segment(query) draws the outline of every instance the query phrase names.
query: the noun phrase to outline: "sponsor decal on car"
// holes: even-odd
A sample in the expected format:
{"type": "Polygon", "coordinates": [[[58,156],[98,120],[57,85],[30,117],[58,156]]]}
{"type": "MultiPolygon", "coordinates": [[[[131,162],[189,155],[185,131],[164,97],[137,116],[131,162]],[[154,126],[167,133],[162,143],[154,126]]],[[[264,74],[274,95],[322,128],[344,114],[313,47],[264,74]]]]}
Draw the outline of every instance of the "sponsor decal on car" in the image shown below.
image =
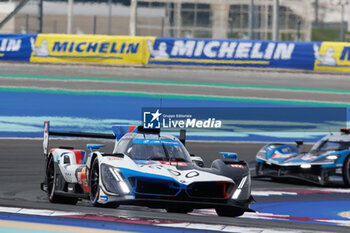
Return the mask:
{"type": "Polygon", "coordinates": [[[188,166],[187,163],[183,162],[174,162],[164,161],[160,161],[160,163],[164,165],[177,166],[188,166]]]}
{"type": "Polygon", "coordinates": [[[288,158],[289,157],[293,154],[291,153],[289,153],[285,154],[278,151],[275,151],[271,158],[274,159],[288,158]]]}
{"type": "Polygon", "coordinates": [[[89,192],[90,190],[89,191],[89,186],[86,175],[86,167],[83,167],[81,171],[77,173],[78,182],[81,186],[82,185],[84,192],[89,192]]]}
{"type": "Polygon", "coordinates": [[[301,160],[308,161],[308,160],[312,160],[317,158],[317,156],[311,154],[308,154],[304,155],[302,158],[301,156],[301,160]]]}
{"type": "Polygon", "coordinates": [[[106,202],[108,202],[109,199],[108,196],[101,196],[100,194],[99,200],[106,202]]]}
{"type": "Polygon", "coordinates": [[[112,161],[119,160],[123,160],[123,158],[119,157],[107,157],[107,160],[112,161]]]}

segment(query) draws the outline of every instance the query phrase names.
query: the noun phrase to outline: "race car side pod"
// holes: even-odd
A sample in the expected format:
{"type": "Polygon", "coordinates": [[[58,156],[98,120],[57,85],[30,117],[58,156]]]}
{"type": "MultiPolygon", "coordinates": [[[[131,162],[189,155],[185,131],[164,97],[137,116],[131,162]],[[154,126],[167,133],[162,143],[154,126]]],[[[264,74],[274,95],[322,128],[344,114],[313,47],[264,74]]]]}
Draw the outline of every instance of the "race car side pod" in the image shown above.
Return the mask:
{"type": "Polygon", "coordinates": [[[110,139],[116,139],[116,136],[113,134],[94,133],[84,132],[66,132],[50,131],[49,122],[50,121],[45,121],[44,124],[44,130],[43,147],[44,155],[48,156],[48,148],[47,150],[49,143],[49,135],[54,136],[77,137],[93,138],[110,139]]]}
{"type": "Polygon", "coordinates": [[[185,129],[181,129],[180,132],[180,134],[179,139],[184,146],[185,146],[186,140],[186,130],[185,129]]]}

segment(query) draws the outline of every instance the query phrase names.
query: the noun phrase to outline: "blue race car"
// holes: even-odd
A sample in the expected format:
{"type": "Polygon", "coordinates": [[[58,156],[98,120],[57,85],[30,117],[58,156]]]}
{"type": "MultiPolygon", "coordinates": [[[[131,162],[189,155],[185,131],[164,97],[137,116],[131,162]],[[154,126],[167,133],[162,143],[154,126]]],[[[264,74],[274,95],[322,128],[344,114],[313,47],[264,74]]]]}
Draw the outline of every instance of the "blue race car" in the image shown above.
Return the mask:
{"type": "Polygon", "coordinates": [[[304,143],[301,141],[296,141],[297,146],[285,144],[273,143],[265,145],[264,147],[260,149],[256,156],[256,177],[285,178],[294,178],[303,180],[321,185],[340,184],[350,187],[350,129],[341,129],[341,132],[328,135],[319,140],[311,149],[309,152],[301,152],[299,148],[304,143]]]}

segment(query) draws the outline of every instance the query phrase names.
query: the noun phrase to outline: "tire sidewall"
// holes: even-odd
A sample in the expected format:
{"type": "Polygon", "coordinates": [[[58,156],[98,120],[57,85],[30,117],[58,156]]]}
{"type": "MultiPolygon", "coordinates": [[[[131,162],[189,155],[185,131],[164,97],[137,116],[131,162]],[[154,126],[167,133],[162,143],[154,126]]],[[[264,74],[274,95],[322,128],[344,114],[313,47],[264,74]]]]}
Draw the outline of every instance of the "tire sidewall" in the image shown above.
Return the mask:
{"type": "MultiPolygon", "coordinates": [[[[47,196],[49,201],[51,202],[55,202],[56,197],[55,194],[56,178],[57,178],[56,174],[56,170],[55,165],[53,159],[53,158],[51,155],[48,161],[47,169],[50,169],[51,163],[53,163],[53,169],[54,175],[52,187],[50,194],[48,191],[47,196]]],[[[45,178],[47,179],[47,184],[46,184],[48,188],[49,179],[48,178],[50,177],[45,178]]],[[[49,173],[48,170],[46,174],[48,177],[49,173]]]]}
{"type": "Polygon", "coordinates": [[[166,210],[167,212],[172,213],[181,213],[186,214],[193,211],[195,209],[191,208],[181,207],[170,206],[172,207],[167,207],[166,210]]]}
{"type": "Polygon", "coordinates": [[[343,164],[343,177],[344,185],[348,187],[350,187],[350,155],[348,155],[343,164]]]}
{"type": "Polygon", "coordinates": [[[233,207],[225,206],[223,207],[218,207],[217,206],[216,211],[219,216],[228,217],[238,217],[243,215],[245,211],[241,209],[233,207]]]}
{"type": "MultiPolygon", "coordinates": [[[[54,156],[50,156],[49,161],[48,159],[47,169],[50,169],[51,164],[49,163],[53,163],[53,169],[54,175],[52,187],[50,194],[48,191],[47,194],[48,199],[51,203],[55,203],[68,204],[75,205],[78,201],[79,199],[74,197],[70,197],[62,196],[55,194],[57,178],[57,175],[55,163],[53,157],[54,156]]],[[[49,177],[46,177],[46,182],[47,188],[49,183],[48,178],[49,177]]],[[[48,173],[46,173],[46,176],[48,176],[48,173]]]]}
{"type": "MultiPolygon", "coordinates": [[[[96,193],[94,199],[92,196],[92,191],[91,180],[94,169],[95,164],[97,163],[99,167],[99,162],[97,157],[93,160],[92,164],[91,169],[89,173],[89,180],[90,196],[90,201],[93,206],[99,205],[98,201],[99,193],[99,187],[96,193]]],[[[99,176],[99,182],[100,180],[100,174],[99,176]]]]}

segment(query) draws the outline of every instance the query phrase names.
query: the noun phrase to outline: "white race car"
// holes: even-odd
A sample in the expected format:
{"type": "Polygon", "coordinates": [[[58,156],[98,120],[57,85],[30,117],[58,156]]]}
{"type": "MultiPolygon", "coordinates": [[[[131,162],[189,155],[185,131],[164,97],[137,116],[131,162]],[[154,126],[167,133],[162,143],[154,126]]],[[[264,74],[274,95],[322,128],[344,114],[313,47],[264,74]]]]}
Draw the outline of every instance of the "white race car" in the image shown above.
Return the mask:
{"type": "Polygon", "coordinates": [[[180,140],[174,136],[160,135],[160,130],[146,129],[140,126],[113,126],[113,134],[79,133],[69,132],[54,132],[49,130],[49,122],[45,122],[43,147],[46,160],[46,170],[45,179],[40,188],[46,192],[50,202],[57,203],[76,204],[80,198],[89,199],[93,206],[110,207],[117,207],[121,204],[127,204],[147,206],[153,208],[165,208],[168,212],[185,213],[202,208],[215,208],[218,216],[240,216],[246,211],[253,211],[249,207],[252,200],[251,193],[251,180],[248,166],[245,161],[238,161],[235,153],[222,152],[225,159],[218,159],[213,162],[210,168],[205,168],[198,166],[203,164],[200,157],[194,157],[189,154],[184,145],[184,137],[180,140]],[[115,138],[116,142],[113,152],[108,155],[97,150],[104,145],[88,144],[90,153],[86,154],[84,150],[65,147],[54,148],[48,151],[49,135],[58,136],[68,136],[102,138],[115,138]]]}

